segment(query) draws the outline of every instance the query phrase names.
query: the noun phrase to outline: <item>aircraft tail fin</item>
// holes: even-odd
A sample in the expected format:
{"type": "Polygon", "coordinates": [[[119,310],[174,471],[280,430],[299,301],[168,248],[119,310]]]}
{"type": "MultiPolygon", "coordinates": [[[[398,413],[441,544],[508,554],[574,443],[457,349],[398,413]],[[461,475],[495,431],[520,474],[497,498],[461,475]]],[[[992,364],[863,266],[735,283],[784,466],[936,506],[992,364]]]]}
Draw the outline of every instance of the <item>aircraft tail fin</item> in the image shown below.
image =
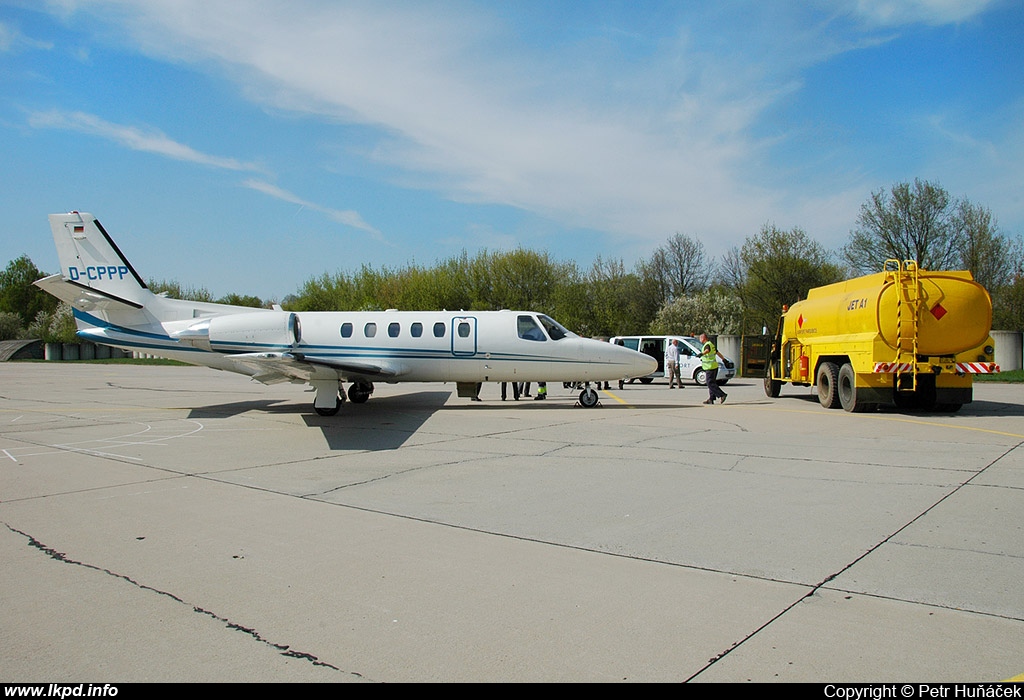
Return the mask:
{"type": "Polygon", "coordinates": [[[72,212],[67,214],[50,214],[49,219],[61,266],[62,282],[77,292],[83,302],[87,302],[96,308],[109,307],[141,309],[152,296],[146,284],[95,217],[86,213],[72,212]]]}

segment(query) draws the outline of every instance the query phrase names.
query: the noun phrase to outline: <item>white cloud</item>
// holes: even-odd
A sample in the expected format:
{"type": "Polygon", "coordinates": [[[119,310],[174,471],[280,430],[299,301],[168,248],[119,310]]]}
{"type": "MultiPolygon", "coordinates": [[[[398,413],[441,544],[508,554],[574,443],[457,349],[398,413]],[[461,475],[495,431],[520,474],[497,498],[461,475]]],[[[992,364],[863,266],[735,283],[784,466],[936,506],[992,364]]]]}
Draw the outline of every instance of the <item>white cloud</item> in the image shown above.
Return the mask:
{"type": "Polygon", "coordinates": [[[969,20],[985,11],[994,4],[994,0],[856,0],[855,12],[871,25],[889,27],[915,23],[921,23],[934,26],[953,23],[959,23],[969,20]]]}
{"type": "Polygon", "coordinates": [[[249,179],[243,183],[246,187],[283,201],[298,205],[300,208],[307,208],[325,215],[338,223],[370,233],[377,240],[383,242],[384,238],[378,230],[365,222],[358,212],[350,210],[340,210],[324,207],[303,199],[294,194],[269,183],[254,179],[249,179]]]}
{"type": "Polygon", "coordinates": [[[378,138],[366,155],[397,170],[395,178],[407,184],[437,190],[454,200],[506,204],[537,212],[568,225],[659,238],[686,225],[715,228],[756,226],[768,193],[746,184],[746,161],[759,146],[746,134],[761,110],[775,98],[777,87],[750,70],[725,84],[710,74],[706,58],[688,53],[685,38],[662,48],[662,53],[624,67],[617,65],[615,50],[599,65],[587,65],[589,54],[555,60],[546,51],[515,47],[487,13],[465,4],[262,3],[257,11],[238,13],[235,3],[158,1],[114,6],[136,42],[147,54],[208,65],[212,58],[226,67],[252,98],[287,109],[378,127],[378,138]],[[661,77],[654,85],[647,77],[652,71],[661,77]]]}
{"type": "Polygon", "coordinates": [[[49,50],[53,48],[53,44],[49,42],[39,41],[26,36],[9,23],[0,21],[0,52],[7,52],[18,51],[24,49],[30,49],[49,50]]]}
{"type": "Polygon", "coordinates": [[[238,171],[260,171],[259,167],[254,164],[203,153],[174,140],[157,130],[144,130],[136,127],[112,123],[93,115],[81,112],[66,112],[58,110],[31,113],[28,118],[28,124],[34,128],[45,128],[69,130],[101,137],[113,141],[133,150],[147,152],[179,160],[222,169],[238,171]]]}
{"type": "MultiPolygon", "coordinates": [[[[986,0],[859,0],[753,3],[748,5],[664,3],[673,30],[646,37],[642,52],[633,53],[629,31],[617,32],[615,37],[558,35],[557,40],[519,35],[493,7],[471,3],[329,2],[314,0],[265,1],[239,12],[237,3],[214,0],[177,0],[64,2],[63,9],[82,7],[107,18],[144,53],[227,75],[252,101],[328,122],[334,120],[368,126],[372,139],[347,147],[383,166],[394,183],[433,190],[455,201],[503,204],[534,212],[564,225],[606,231],[621,239],[656,243],[677,230],[708,237],[729,248],[769,220],[831,235],[847,231],[857,209],[856,172],[838,173],[835,184],[812,183],[816,196],[796,194],[803,183],[781,180],[771,167],[768,151],[791,136],[780,125],[775,131],[759,129],[767,112],[802,89],[803,70],[842,52],[890,40],[905,23],[935,24],[966,21],[991,6],[986,0]],[[840,27],[839,15],[889,33],[888,38],[840,27]]],[[[282,190],[250,180],[249,188],[338,217],[345,212],[314,206],[282,190]]]]}

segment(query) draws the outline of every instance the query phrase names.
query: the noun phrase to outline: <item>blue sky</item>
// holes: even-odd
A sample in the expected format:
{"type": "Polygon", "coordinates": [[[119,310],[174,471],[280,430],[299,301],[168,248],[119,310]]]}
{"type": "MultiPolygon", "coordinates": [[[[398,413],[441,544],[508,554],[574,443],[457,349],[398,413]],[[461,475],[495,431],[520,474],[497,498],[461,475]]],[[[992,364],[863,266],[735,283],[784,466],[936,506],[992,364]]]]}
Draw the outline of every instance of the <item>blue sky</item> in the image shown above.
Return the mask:
{"type": "Polygon", "coordinates": [[[922,177],[991,210],[1004,234],[1024,233],[1024,3],[1016,0],[825,0],[413,2],[306,0],[79,0],[0,2],[0,157],[2,164],[0,264],[26,253],[45,272],[58,269],[45,215],[73,209],[96,214],[143,276],[206,287],[216,296],[234,292],[278,300],[324,272],[433,263],[464,251],[530,248],[588,267],[599,256],[633,265],[678,232],[698,237],[715,259],[769,223],[785,229],[800,227],[831,250],[843,245],[871,191],[922,177]]]}

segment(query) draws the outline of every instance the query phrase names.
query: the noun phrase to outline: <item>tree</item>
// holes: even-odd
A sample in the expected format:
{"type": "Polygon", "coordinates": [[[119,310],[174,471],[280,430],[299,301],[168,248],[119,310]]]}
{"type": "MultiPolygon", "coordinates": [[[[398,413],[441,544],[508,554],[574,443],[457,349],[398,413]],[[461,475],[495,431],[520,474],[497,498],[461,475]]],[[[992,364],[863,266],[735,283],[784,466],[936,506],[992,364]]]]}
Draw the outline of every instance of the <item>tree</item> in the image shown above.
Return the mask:
{"type": "Polygon", "coordinates": [[[0,274],[0,312],[10,312],[18,315],[23,326],[28,327],[40,311],[51,312],[57,307],[58,300],[32,284],[47,274],[37,268],[27,256],[23,255],[9,263],[0,274]]]}
{"type": "Polygon", "coordinates": [[[609,336],[642,332],[649,317],[642,312],[643,298],[640,279],[636,274],[628,273],[621,260],[604,260],[599,256],[584,279],[582,300],[585,310],[579,314],[586,320],[573,330],[588,336],[609,336]]]}
{"type": "Polygon", "coordinates": [[[737,295],[725,288],[719,287],[701,291],[694,294],[677,298],[665,305],[659,312],[650,326],[650,332],[657,334],[673,334],[698,335],[703,332],[713,335],[742,333],[743,327],[743,303],[737,295]]]}
{"type": "Polygon", "coordinates": [[[881,271],[886,260],[914,261],[924,270],[947,270],[961,263],[967,225],[980,223],[979,219],[966,216],[975,212],[969,203],[955,201],[941,186],[915,178],[914,183],[896,183],[888,193],[882,189],[874,192],[866,203],[862,205],[857,224],[842,252],[844,259],[857,275],[881,271]]]}
{"type": "Polygon", "coordinates": [[[72,307],[66,302],[59,302],[53,311],[40,311],[33,320],[28,330],[29,337],[38,338],[46,342],[53,342],[70,343],[77,342],[77,325],[74,318],[72,307]]]}
{"type": "Polygon", "coordinates": [[[214,302],[212,294],[205,288],[183,287],[180,283],[175,280],[163,280],[157,281],[151,278],[147,283],[147,287],[155,294],[166,294],[169,298],[205,302],[214,302]]]}
{"type": "Polygon", "coordinates": [[[520,248],[510,252],[501,252],[488,255],[479,261],[486,270],[481,274],[487,278],[488,298],[479,299],[485,309],[498,309],[533,310],[554,314],[553,303],[554,291],[560,279],[560,266],[552,261],[546,253],[539,253],[520,248]]]}
{"type": "Polygon", "coordinates": [[[702,242],[695,238],[678,233],[656,250],[649,261],[641,262],[638,266],[640,276],[654,281],[659,292],[658,306],[677,298],[693,294],[706,289],[714,271],[713,260],[708,259],[702,242]]]}
{"type": "Polygon", "coordinates": [[[957,267],[971,271],[974,278],[994,295],[1000,290],[1012,284],[1024,264],[1024,252],[1019,238],[1009,239],[1000,232],[990,210],[980,206],[976,206],[965,200],[958,204],[956,219],[962,231],[962,239],[957,267]]]}
{"type": "Polygon", "coordinates": [[[258,297],[251,295],[240,295],[236,293],[231,293],[217,300],[217,303],[238,306],[257,308],[267,308],[269,305],[258,297]]]}
{"type": "Polygon", "coordinates": [[[767,223],[758,234],[747,239],[739,251],[731,251],[726,258],[726,278],[743,302],[745,320],[744,332],[761,332],[762,327],[774,329],[783,305],[789,305],[807,297],[808,289],[842,280],[844,276],[842,267],[832,262],[830,253],[799,228],[783,231],[767,223]]]}
{"type": "Polygon", "coordinates": [[[20,338],[24,332],[24,327],[20,316],[13,312],[0,312],[0,340],[12,340],[20,338]]]}
{"type": "Polygon", "coordinates": [[[993,328],[1004,330],[1012,330],[1019,331],[1024,330],[1024,274],[1018,273],[1014,281],[1001,289],[999,294],[993,297],[993,328]]]}

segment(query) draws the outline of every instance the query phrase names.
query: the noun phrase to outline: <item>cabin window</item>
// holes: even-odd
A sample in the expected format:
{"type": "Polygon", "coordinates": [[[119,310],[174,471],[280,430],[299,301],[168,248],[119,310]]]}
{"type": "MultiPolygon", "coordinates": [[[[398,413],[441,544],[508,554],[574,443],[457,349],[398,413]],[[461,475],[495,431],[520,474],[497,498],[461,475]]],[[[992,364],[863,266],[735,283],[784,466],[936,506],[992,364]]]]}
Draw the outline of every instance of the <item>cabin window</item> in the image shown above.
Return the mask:
{"type": "Polygon", "coordinates": [[[470,335],[471,328],[469,323],[465,322],[460,322],[457,329],[459,337],[464,338],[468,338],[470,335]]]}
{"type": "Polygon", "coordinates": [[[347,322],[342,324],[340,331],[342,338],[350,338],[353,333],[353,324],[347,322]]]}
{"type": "Polygon", "coordinates": [[[434,336],[438,338],[443,338],[445,335],[446,325],[442,322],[438,322],[434,324],[433,329],[434,336]]]}
{"type": "Polygon", "coordinates": [[[532,316],[524,315],[519,315],[517,321],[517,328],[519,338],[532,341],[542,341],[547,340],[543,332],[532,316]]]}
{"type": "Polygon", "coordinates": [[[396,322],[389,323],[388,332],[389,337],[393,338],[397,338],[400,333],[400,324],[396,322]]]}
{"type": "Polygon", "coordinates": [[[422,324],[423,323],[415,322],[412,325],[410,330],[413,337],[418,338],[422,336],[423,329],[422,324]]]}
{"type": "Polygon", "coordinates": [[[376,323],[370,322],[364,325],[364,336],[367,338],[374,338],[376,334],[376,323]]]}

